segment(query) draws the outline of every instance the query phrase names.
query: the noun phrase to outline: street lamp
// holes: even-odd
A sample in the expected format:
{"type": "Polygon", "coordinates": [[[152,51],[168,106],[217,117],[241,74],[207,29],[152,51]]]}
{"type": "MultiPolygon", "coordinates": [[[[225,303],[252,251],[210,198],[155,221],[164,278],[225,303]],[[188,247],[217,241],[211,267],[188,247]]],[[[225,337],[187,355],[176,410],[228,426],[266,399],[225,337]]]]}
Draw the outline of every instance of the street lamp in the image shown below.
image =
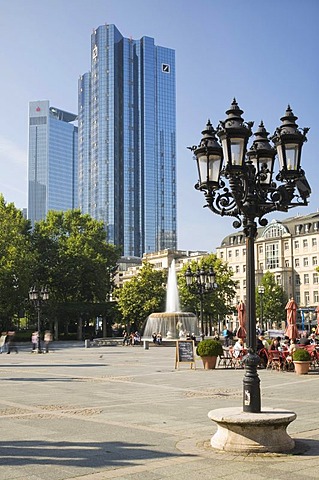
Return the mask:
{"type": "Polygon", "coordinates": [[[204,330],[203,311],[203,307],[204,295],[211,292],[218,287],[215,281],[215,272],[211,266],[208,271],[202,267],[200,270],[198,266],[196,272],[192,272],[189,265],[185,273],[186,284],[190,292],[198,295],[200,302],[200,315],[201,335],[204,339],[204,330]]]}
{"type": "Polygon", "coordinates": [[[263,217],[270,212],[277,211],[287,212],[290,208],[307,205],[311,190],[300,164],[302,147],[309,129],[305,128],[300,130],[295,122],[297,120],[289,105],[281,122],[271,139],[275,147],[271,146],[267,132],[262,122],[255,134],[255,138],[249,151],[247,151],[248,140],[252,133],[253,122],[246,123],[242,117],[243,112],[234,99],[227,113],[227,118],[219,123],[216,131],[209,120],[206,126],[199,146],[188,147],[193,151],[198,166],[199,180],[195,188],[204,192],[208,207],[215,213],[222,216],[231,216],[237,218],[233,223],[234,228],[242,227],[246,238],[246,311],[248,322],[248,353],[245,359],[245,375],[243,381],[243,411],[248,412],[259,413],[261,409],[260,390],[260,380],[257,373],[259,358],[256,352],[256,323],[254,243],[257,232],[256,218],[261,226],[267,225],[268,221],[263,217]],[[274,160],[277,153],[279,162],[279,172],[276,177],[278,184],[273,181],[274,160]],[[216,133],[221,142],[221,147],[216,137],[216,133]]]}
{"type": "Polygon", "coordinates": [[[260,299],[260,322],[262,332],[264,330],[263,319],[263,296],[265,292],[265,288],[263,285],[259,285],[258,288],[258,292],[260,299]]]}
{"type": "Polygon", "coordinates": [[[38,287],[34,286],[30,288],[29,294],[29,298],[30,300],[33,304],[37,311],[38,329],[38,340],[37,353],[42,353],[41,346],[41,317],[40,319],[41,314],[41,310],[42,304],[48,300],[49,299],[49,295],[48,291],[46,287],[42,287],[41,289],[37,289],[37,288],[38,287]]]}

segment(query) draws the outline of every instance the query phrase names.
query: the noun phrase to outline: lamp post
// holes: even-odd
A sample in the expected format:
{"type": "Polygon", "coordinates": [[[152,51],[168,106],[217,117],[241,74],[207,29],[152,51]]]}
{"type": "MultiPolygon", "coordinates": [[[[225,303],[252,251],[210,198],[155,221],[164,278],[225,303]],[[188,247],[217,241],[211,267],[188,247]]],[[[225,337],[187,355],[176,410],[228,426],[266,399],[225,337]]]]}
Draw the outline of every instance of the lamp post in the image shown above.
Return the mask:
{"type": "Polygon", "coordinates": [[[49,299],[49,295],[48,291],[46,287],[41,287],[43,288],[39,289],[35,286],[32,286],[29,292],[29,298],[32,303],[37,311],[38,334],[38,340],[37,353],[42,353],[41,346],[41,310],[42,304],[48,300],[49,299]]]}
{"type": "Polygon", "coordinates": [[[262,332],[264,330],[263,319],[263,296],[265,292],[265,288],[263,285],[259,285],[258,288],[258,292],[260,300],[260,322],[262,332]]]}
{"type": "Polygon", "coordinates": [[[248,140],[252,133],[253,122],[246,123],[242,117],[243,112],[234,99],[229,109],[225,120],[220,122],[216,131],[209,120],[203,132],[203,136],[198,146],[188,147],[193,151],[198,167],[199,180],[195,188],[204,192],[208,208],[218,215],[235,217],[234,228],[242,227],[246,238],[246,311],[248,322],[248,353],[245,358],[245,373],[243,381],[243,411],[257,413],[261,412],[260,381],[257,371],[259,358],[256,352],[256,324],[254,243],[257,232],[256,218],[260,226],[265,226],[268,222],[263,216],[274,211],[287,212],[290,208],[307,205],[311,190],[300,164],[302,147],[309,128],[299,129],[294,115],[289,105],[281,122],[271,139],[275,147],[270,144],[267,132],[262,121],[256,132],[251,148],[247,151],[248,140]],[[279,172],[276,177],[278,184],[272,180],[276,153],[279,161],[279,172]],[[221,142],[221,146],[216,137],[216,133],[221,142]]]}
{"type": "Polygon", "coordinates": [[[204,339],[204,328],[203,311],[203,307],[204,295],[211,292],[218,287],[215,281],[215,272],[211,266],[208,271],[202,267],[201,270],[198,266],[196,272],[192,272],[189,265],[185,273],[186,284],[190,292],[194,293],[199,296],[200,304],[200,315],[201,335],[204,339]]]}

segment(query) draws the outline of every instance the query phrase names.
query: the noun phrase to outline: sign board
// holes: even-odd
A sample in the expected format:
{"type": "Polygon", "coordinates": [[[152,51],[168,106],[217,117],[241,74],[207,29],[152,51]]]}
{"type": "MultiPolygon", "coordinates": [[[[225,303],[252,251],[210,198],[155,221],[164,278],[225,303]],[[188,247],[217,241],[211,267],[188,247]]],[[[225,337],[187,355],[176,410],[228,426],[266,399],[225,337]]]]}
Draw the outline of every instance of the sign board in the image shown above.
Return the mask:
{"type": "Polygon", "coordinates": [[[176,352],[175,369],[178,368],[179,363],[189,363],[191,367],[192,368],[196,369],[195,362],[195,345],[193,340],[179,340],[177,341],[176,342],[176,352]]]}

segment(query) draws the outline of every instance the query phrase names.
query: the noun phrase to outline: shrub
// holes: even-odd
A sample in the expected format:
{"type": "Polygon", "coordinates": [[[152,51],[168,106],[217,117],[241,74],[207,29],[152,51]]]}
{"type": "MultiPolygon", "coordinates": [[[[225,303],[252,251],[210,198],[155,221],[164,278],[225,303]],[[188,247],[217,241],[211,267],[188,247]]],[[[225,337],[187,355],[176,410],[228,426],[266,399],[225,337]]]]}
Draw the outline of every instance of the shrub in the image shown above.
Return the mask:
{"type": "Polygon", "coordinates": [[[293,361],[309,361],[311,360],[311,356],[309,352],[306,349],[302,348],[298,348],[293,354],[293,361]]]}
{"type": "Polygon", "coordinates": [[[200,342],[196,349],[196,353],[197,355],[202,357],[207,356],[219,356],[223,355],[223,350],[221,342],[217,340],[209,339],[205,339],[201,341],[200,342]]]}

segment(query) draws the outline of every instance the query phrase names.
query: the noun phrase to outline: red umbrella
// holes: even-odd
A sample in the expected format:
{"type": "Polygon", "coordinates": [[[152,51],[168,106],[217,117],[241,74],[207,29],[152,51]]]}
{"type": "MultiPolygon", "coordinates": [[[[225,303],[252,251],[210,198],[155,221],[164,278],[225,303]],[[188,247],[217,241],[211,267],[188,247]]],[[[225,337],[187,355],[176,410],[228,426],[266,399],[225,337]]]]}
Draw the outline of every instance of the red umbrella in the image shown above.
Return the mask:
{"type": "Polygon", "coordinates": [[[237,337],[240,338],[245,339],[247,334],[246,333],[246,327],[245,329],[246,321],[246,310],[245,305],[243,301],[241,301],[237,306],[237,307],[239,326],[237,333],[237,337]]]}
{"type": "Polygon", "coordinates": [[[288,302],[285,308],[287,312],[287,327],[285,333],[286,336],[290,339],[295,339],[299,337],[298,329],[296,324],[297,314],[297,309],[298,307],[296,303],[292,297],[288,302]]]}
{"type": "Polygon", "coordinates": [[[317,320],[317,324],[318,324],[315,331],[316,335],[318,335],[319,333],[319,305],[316,309],[317,320]]]}

